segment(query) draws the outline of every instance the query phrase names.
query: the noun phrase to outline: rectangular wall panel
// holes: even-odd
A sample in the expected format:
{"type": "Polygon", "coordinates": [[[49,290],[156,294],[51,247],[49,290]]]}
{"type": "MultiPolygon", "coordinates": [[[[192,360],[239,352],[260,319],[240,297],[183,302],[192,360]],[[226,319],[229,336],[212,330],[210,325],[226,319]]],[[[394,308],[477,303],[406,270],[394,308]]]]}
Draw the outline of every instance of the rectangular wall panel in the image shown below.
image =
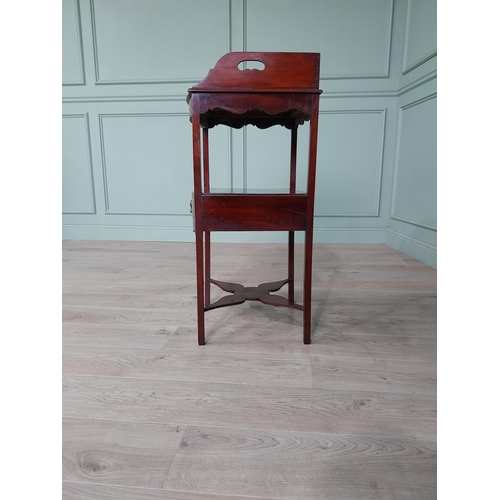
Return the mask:
{"type": "Polygon", "coordinates": [[[404,53],[403,74],[406,74],[436,55],[437,51],[437,0],[408,0],[408,4],[406,28],[406,35],[404,53]]]}
{"type": "Polygon", "coordinates": [[[65,115],[62,122],[62,203],[63,213],[88,214],[95,214],[95,203],[94,188],[88,122],[87,114],[65,115]]]}
{"type": "Polygon", "coordinates": [[[437,228],[437,103],[436,94],[429,96],[408,104],[401,108],[396,165],[395,183],[393,197],[392,218],[434,230],[437,228]]]}
{"type": "Polygon", "coordinates": [[[103,84],[122,83],[155,83],[164,82],[195,81],[204,77],[208,65],[213,63],[223,54],[230,51],[229,44],[229,0],[203,0],[203,2],[180,2],[176,0],[149,0],[145,1],[129,0],[112,1],[106,0],[93,0],[91,4],[93,16],[93,30],[97,83],[103,84]]]}
{"type": "Polygon", "coordinates": [[[63,85],[84,85],[85,82],[81,34],[80,13],[78,0],[63,0],[62,5],[62,73],[63,85]]]}
{"type": "MultiPolygon", "coordinates": [[[[291,131],[283,127],[277,126],[262,130],[252,126],[244,129],[244,182],[242,187],[265,189],[285,189],[290,187],[290,167],[291,131]]],[[[309,135],[309,123],[307,122],[298,128],[297,167],[297,189],[305,191],[306,187],[307,153],[307,147],[309,135]]]]}
{"type": "MultiPolygon", "coordinates": [[[[232,139],[231,135],[232,130],[228,127],[222,126],[218,126],[210,129],[209,140],[210,186],[218,188],[225,188],[229,189],[234,187],[232,165],[232,139]]],[[[191,134],[191,125],[186,117],[186,123],[182,126],[189,129],[189,134],[191,134]]],[[[190,159],[189,170],[192,180],[192,159],[190,159]]]]}
{"type": "Polygon", "coordinates": [[[370,78],[388,77],[393,5],[391,0],[307,0],[290,0],[284,1],[253,0],[246,2],[245,33],[245,50],[254,51],[308,51],[321,53],[321,78],[370,78]]]}
{"type": "Polygon", "coordinates": [[[353,111],[330,111],[320,112],[318,145],[317,182],[315,212],[317,216],[350,217],[378,216],[379,211],[384,142],[385,120],[385,110],[353,111]]]}
{"type": "Polygon", "coordinates": [[[102,153],[105,184],[106,212],[111,214],[176,214],[187,213],[192,189],[192,174],[191,137],[187,114],[140,114],[100,115],[102,153]]]}

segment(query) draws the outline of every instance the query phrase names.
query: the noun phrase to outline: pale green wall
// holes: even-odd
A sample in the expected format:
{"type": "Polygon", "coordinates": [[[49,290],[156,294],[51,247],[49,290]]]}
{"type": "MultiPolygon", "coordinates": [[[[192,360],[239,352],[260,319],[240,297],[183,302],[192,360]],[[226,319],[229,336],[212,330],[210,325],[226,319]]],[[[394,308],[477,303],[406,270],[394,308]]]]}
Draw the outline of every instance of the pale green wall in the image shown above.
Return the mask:
{"type": "MultiPolygon", "coordinates": [[[[79,239],[128,239],[194,241],[189,206],[192,188],[191,131],[185,99],[187,88],[202,79],[223,53],[239,50],[258,51],[321,51],[321,96],[315,242],[385,242],[435,267],[436,257],[436,174],[435,147],[436,37],[434,0],[203,0],[63,0],[63,237],[79,239]]],[[[238,131],[217,126],[211,133],[212,185],[222,186],[280,186],[286,184],[289,144],[289,133],[277,127],[263,131],[250,127],[238,131]]],[[[219,233],[215,239],[230,241],[283,241],[283,234],[253,233],[219,233]]],[[[299,135],[299,185],[304,183],[307,134],[299,135]]]]}
{"type": "Polygon", "coordinates": [[[409,0],[406,10],[404,50],[397,103],[398,120],[396,146],[396,154],[390,215],[387,231],[386,243],[434,267],[437,265],[437,191],[437,81],[436,0],[409,0]]]}

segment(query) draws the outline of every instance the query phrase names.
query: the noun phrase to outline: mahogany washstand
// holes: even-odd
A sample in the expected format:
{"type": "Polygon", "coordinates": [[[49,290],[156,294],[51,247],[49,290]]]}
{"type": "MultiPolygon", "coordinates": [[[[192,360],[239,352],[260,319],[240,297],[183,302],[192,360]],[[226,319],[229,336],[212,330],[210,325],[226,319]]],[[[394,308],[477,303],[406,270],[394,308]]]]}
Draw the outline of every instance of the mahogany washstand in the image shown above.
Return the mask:
{"type": "Polygon", "coordinates": [[[265,304],[288,307],[303,311],[303,344],[311,344],[311,296],[314,204],[319,104],[319,75],[320,53],[265,52],[231,52],[221,58],[202,81],[188,90],[188,100],[192,126],[194,178],[193,211],[196,246],[198,345],[205,345],[205,312],[221,307],[240,304],[248,300],[257,300],[265,304]],[[219,124],[237,128],[252,124],[262,129],[277,125],[283,126],[291,131],[290,183],[286,192],[262,192],[246,190],[221,192],[210,187],[208,130],[219,124]],[[283,280],[251,287],[214,280],[210,276],[210,235],[211,231],[288,231],[288,277],[283,280]],[[296,191],[297,130],[306,121],[310,122],[307,176],[307,190],[304,194],[296,191]],[[294,301],[294,231],[305,231],[303,306],[294,301]],[[210,284],[214,284],[231,293],[210,304],[210,284]],[[239,69],[238,65],[244,61],[258,61],[264,64],[264,69],[239,69]],[[272,294],[288,283],[288,297],[272,294]]]}

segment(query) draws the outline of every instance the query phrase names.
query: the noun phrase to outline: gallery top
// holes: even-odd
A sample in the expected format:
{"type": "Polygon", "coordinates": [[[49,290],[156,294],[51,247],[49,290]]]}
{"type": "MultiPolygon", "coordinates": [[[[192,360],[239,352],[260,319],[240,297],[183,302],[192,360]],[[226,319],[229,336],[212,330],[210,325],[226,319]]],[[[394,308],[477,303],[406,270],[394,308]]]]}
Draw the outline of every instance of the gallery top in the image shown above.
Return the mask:
{"type": "Polygon", "coordinates": [[[194,114],[199,114],[201,126],[210,128],[221,123],[236,128],[251,124],[263,129],[278,124],[290,128],[310,119],[312,97],[320,94],[319,85],[320,53],[279,52],[231,52],[219,59],[215,66],[201,82],[188,89],[187,101],[190,106],[190,120],[194,114]],[[263,64],[263,69],[240,69],[239,64],[246,61],[259,62],[263,64]]]}

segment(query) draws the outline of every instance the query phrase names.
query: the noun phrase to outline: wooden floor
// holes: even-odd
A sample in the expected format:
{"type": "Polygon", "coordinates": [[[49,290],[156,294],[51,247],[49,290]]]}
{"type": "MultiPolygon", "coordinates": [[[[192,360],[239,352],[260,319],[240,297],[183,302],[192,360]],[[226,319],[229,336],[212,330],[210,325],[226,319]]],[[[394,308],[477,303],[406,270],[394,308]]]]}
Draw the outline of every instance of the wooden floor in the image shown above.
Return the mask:
{"type": "MultiPolygon", "coordinates": [[[[436,499],[436,270],[384,245],[315,244],[313,271],[313,339],[309,347],[302,344],[302,312],[252,302],[207,312],[207,346],[198,347],[196,329],[194,243],[63,241],[63,499],[68,500],[133,500],[338,499],[436,499]]],[[[213,278],[250,285],[287,278],[286,246],[275,244],[213,244],[213,278]]],[[[297,244],[297,273],[301,279],[302,247],[297,244]]],[[[225,293],[213,286],[213,301],[225,293]]],[[[298,281],[296,299],[300,303],[302,295],[298,281]]]]}

